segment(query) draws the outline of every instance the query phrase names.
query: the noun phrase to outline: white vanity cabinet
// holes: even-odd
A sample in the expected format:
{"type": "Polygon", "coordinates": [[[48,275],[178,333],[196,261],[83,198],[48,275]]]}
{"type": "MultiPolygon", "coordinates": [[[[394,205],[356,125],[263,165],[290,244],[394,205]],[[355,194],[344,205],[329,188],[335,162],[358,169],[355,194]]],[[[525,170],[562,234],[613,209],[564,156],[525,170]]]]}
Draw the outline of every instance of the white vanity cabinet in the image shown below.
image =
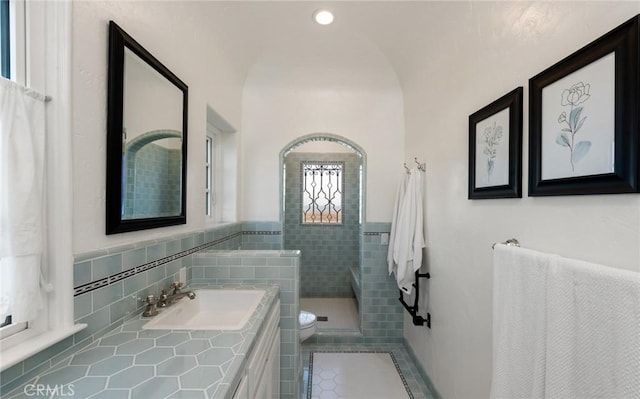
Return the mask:
{"type": "Polygon", "coordinates": [[[280,330],[279,326],[280,316],[280,303],[278,299],[266,319],[262,330],[259,334],[255,344],[249,356],[242,378],[235,391],[232,399],[279,399],[280,389],[280,330]]]}

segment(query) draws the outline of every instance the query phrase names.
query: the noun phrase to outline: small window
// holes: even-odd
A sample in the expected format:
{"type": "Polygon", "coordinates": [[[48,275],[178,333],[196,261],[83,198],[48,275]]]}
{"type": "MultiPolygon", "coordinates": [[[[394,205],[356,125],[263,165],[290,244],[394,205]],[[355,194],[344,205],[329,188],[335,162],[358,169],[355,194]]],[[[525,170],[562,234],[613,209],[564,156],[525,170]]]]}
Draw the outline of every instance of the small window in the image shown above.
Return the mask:
{"type": "Polygon", "coordinates": [[[343,176],[344,162],[328,162],[304,161],[302,165],[302,224],[325,224],[340,225],[343,221],[343,176]]]}
{"type": "Polygon", "coordinates": [[[210,136],[206,136],[205,173],[205,215],[211,217],[213,216],[213,205],[214,207],[213,198],[213,153],[214,139],[210,136]]]}
{"type": "MultiPolygon", "coordinates": [[[[11,24],[22,20],[11,19],[11,6],[9,0],[0,0],[0,75],[7,79],[12,79],[11,68],[11,62],[15,61],[15,54],[12,55],[11,40],[16,38],[11,37],[12,28],[11,24]]],[[[7,345],[7,338],[25,330],[30,327],[27,322],[14,323],[10,309],[5,308],[0,311],[0,340],[4,340],[2,345],[7,345]]],[[[2,266],[3,259],[0,257],[0,266],[2,266]]]]}
{"type": "Polygon", "coordinates": [[[0,0],[0,72],[1,76],[8,79],[11,77],[10,68],[11,62],[10,51],[10,44],[11,40],[10,35],[9,1],[10,0],[0,0]]]}

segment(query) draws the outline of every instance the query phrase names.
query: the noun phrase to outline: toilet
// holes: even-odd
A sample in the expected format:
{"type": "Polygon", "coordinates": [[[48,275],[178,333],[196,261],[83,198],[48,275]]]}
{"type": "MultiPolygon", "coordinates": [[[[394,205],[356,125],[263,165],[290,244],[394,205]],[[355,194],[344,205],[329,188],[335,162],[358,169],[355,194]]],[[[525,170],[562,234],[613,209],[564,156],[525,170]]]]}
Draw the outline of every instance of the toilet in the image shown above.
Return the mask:
{"type": "Polygon", "coordinates": [[[301,310],[299,314],[299,324],[300,342],[304,341],[313,335],[316,331],[316,324],[317,322],[315,314],[302,310],[301,310]]]}

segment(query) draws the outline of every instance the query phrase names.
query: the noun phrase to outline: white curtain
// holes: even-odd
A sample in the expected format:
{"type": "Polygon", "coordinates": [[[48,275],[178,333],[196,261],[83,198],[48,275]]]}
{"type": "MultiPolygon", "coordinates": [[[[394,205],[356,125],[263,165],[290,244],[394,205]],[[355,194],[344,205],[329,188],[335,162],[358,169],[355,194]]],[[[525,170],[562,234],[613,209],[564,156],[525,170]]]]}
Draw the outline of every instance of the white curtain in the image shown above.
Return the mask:
{"type": "Polygon", "coordinates": [[[0,323],[10,314],[14,323],[32,320],[42,307],[43,297],[40,287],[43,250],[44,186],[45,108],[45,97],[6,79],[0,79],[0,323]]]}

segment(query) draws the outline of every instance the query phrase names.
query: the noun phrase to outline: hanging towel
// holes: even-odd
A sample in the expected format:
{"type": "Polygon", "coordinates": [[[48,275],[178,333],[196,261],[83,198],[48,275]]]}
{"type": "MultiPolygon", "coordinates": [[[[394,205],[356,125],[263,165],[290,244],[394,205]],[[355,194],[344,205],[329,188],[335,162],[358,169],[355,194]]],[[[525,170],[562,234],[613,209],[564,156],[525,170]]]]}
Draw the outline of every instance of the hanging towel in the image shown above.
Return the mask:
{"type": "Polygon", "coordinates": [[[492,369],[491,398],[543,398],[545,385],[546,326],[546,284],[548,269],[557,257],[530,250],[502,245],[496,245],[493,254],[494,266],[493,275],[493,362],[492,369]]]}
{"type": "Polygon", "coordinates": [[[548,279],[548,315],[546,395],[551,398],[640,398],[640,273],[632,272],[575,260],[561,258],[557,264],[550,267],[548,279]]]}
{"type": "Polygon", "coordinates": [[[398,223],[398,219],[405,194],[408,177],[407,173],[403,172],[398,187],[395,200],[392,219],[391,229],[389,238],[387,259],[389,275],[397,271],[397,264],[394,260],[394,249],[396,238],[398,223]]]}
{"type": "Polygon", "coordinates": [[[422,175],[417,167],[413,167],[408,180],[406,191],[398,217],[398,223],[394,245],[394,260],[397,264],[396,277],[398,287],[409,295],[412,291],[413,285],[415,281],[415,271],[421,267],[422,257],[422,250],[425,246],[423,230],[422,187],[422,175]]]}

